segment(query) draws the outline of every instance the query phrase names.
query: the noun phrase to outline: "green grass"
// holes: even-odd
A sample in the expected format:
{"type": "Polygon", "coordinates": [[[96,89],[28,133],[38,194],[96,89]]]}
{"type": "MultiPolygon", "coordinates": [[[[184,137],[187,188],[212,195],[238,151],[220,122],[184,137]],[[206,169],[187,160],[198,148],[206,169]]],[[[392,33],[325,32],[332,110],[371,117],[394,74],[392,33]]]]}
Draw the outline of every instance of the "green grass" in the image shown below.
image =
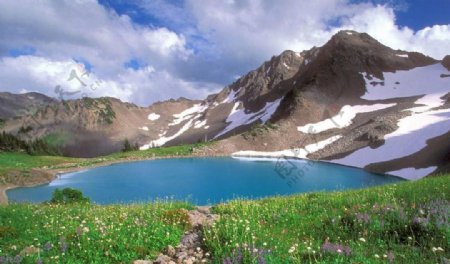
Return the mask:
{"type": "Polygon", "coordinates": [[[110,155],[93,158],[75,158],[55,156],[33,156],[23,153],[0,152],[0,183],[5,181],[5,175],[13,171],[18,171],[24,173],[26,173],[33,169],[39,168],[54,169],[66,169],[90,166],[97,164],[111,162],[117,162],[129,160],[137,160],[155,157],[180,156],[192,155],[194,149],[204,146],[206,144],[189,144],[191,145],[174,146],[170,147],[154,148],[148,150],[142,151],[118,152],[110,155]]]}
{"type": "Polygon", "coordinates": [[[450,175],[422,180],[353,191],[328,193],[313,193],[288,197],[278,197],[254,201],[238,200],[216,207],[215,211],[222,217],[214,226],[205,231],[206,247],[213,255],[215,263],[221,263],[228,258],[231,262],[223,263],[260,263],[257,258],[263,258],[266,263],[389,263],[389,258],[394,258],[393,263],[441,263],[441,257],[450,258],[450,175]]]}
{"type": "Polygon", "coordinates": [[[78,162],[82,161],[82,159],[71,158],[55,156],[32,156],[25,153],[0,152],[0,176],[14,170],[23,171],[28,171],[34,168],[41,168],[47,166],[54,166],[60,164],[71,162],[71,163],[78,162]]]}
{"type": "Polygon", "coordinates": [[[7,258],[21,256],[23,263],[36,263],[39,259],[44,263],[129,263],[137,259],[153,259],[169,245],[177,245],[183,233],[188,227],[186,220],[186,211],[180,208],[191,209],[189,205],[181,203],[158,202],[153,204],[124,206],[120,205],[102,206],[85,204],[57,205],[44,204],[40,205],[12,205],[0,207],[0,255],[7,258]],[[28,255],[23,251],[26,247],[29,251],[28,255]]]}
{"type": "MultiPolygon", "coordinates": [[[[325,193],[313,193],[284,197],[276,197],[259,200],[237,200],[212,208],[221,218],[211,227],[204,229],[204,249],[212,255],[212,263],[419,263],[441,263],[443,258],[450,258],[450,175],[352,191],[325,193]]],[[[184,231],[189,229],[185,211],[180,208],[193,209],[189,204],[166,201],[147,204],[113,205],[105,206],[82,204],[51,205],[47,204],[30,205],[26,204],[16,204],[0,207],[0,257],[14,257],[33,245],[35,253],[23,256],[23,263],[35,263],[40,258],[44,263],[129,263],[136,259],[153,259],[169,245],[177,245],[184,231]]]]}

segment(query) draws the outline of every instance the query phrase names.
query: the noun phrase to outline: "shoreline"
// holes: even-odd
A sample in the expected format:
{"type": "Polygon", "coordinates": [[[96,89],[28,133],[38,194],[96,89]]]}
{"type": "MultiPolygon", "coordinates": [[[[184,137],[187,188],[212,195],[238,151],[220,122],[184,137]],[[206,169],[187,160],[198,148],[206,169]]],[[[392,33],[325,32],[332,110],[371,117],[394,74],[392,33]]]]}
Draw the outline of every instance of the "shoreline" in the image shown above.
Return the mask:
{"type": "MultiPolygon", "coordinates": [[[[238,159],[240,158],[244,158],[265,159],[274,159],[285,158],[295,160],[309,161],[318,162],[323,162],[323,163],[336,165],[357,169],[364,170],[364,171],[376,174],[385,175],[398,178],[407,181],[412,181],[415,179],[411,179],[397,175],[396,175],[385,173],[372,172],[364,169],[364,168],[348,165],[338,163],[327,160],[316,160],[304,158],[301,158],[294,156],[270,155],[245,155],[239,154],[235,155],[231,154],[230,157],[238,159]]],[[[421,178],[424,178],[428,176],[425,176],[421,178]]]]}
{"type": "MultiPolygon", "coordinates": [[[[241,158],[268,159],[274,159],[281,158],[284,156],[276,155],[232,155],[234,154],[226,155],[223,154],[219,155],[195,155],[174,156],[169,156],[151,157],[139,159],[127,159],[101,162],[85,166],[81,166],[59,169],[47,169],[39,168],[33,170],[36,171],[46,173],[51,176],[49,179],[43,180],[29,184],[20,185],[10,184],[4,185],[0,185],[0,205],[8,205],[8,198],[6,192],[11,189],[25,187],[34,187],[40,185],[47,184],[56,179],[59,175],[69,173],[80,171],[85,169],[89,169],[108,166],[121,163],[137,162],[142,161],[156,160],[160,159],[181,158],[198,158],[205,157],[203,158],[214,157],[228,157],[237,159],[241,158]]],[[[335,163],[329,161],[317,160],[306,159],[293,156],[288,156],[285,158],[296,160],[310,161],[319,162],[323,162],[329,164],[338,165],[365,170],[362,168],[351,166],[335,163]]],[[[388,174],[381,174],[394,177],[407,181],[411,181],[411,179],[403,178],[404,177],[388,174]]]]}
{"type": "Polygon", "coordinates": [[[81,166],[59,169],[48,169],[42,168],[32,169],[32,171],[40,172],[45,173],[52,176],[48,179],[42,180],[34,183],[21,185],[13,184],[0,185],[0,205],[8,205],[8,197],[6,191],[17,188],[26,187],[33,187],[50,183],[52,181],[62,174],[70,173],[75,172],[82,170],[108,166],[120,163],[125,163],[143,161],[163,159],[178,158],[195,158],[206,157],[204,158],[213,157],[231,157],[227,155],[193,155],[173,156],[161,156],[151,157],[139,159],[127,159],[101,162],[85,166],[81,166]]]}

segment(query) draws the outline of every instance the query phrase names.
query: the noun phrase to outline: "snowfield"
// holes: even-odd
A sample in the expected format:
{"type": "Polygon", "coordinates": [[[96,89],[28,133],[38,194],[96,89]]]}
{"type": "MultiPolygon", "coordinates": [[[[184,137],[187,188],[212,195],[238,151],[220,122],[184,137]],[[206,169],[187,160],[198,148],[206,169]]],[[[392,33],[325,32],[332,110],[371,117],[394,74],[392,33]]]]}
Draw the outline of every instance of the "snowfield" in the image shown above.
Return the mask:
{"type": "Polygon", "coordinates": [[[303,148],[291,149],[270,152],[254,151],[241,151],[233,153],[231,157],[289,157],[296,158],[307,159],[307,155],[308,155],[324,148],[328,145],[336,141],[342,137],[341,135],[337,135],[327,139],[308,145],[303,148]]]}
{"type": "Polygon", "coordinates": [[[208,106],[209,105],[203,104],[205,105],[200,104],[196,104],[189,108],[178,114],[175,114],[173,115],[174,119],[169,125],[170,126],[178,125],[179,124],[186,120],[187,120],[193,117],[194,114],[200,114],[207,110],[208,106]]]}
{"type": "Polygon", "coordinates": [[[152,121],[158,120],[160,117],[161,116],[155,113],[152,113],[148,115],[148,119],[152,121]]]}
{"type": "MultiPolygon", "coordinates": [[[[436,109],[446,102],[441,98],[450,92],[450,80],[446,78],[440,78],[440,74],[448,71],[440,63],[428,66],[415,68],[409,71],[399,71],[395,73],[384,73],[384,86],[378,86],[370,84],[373,80],[366,78],[367,93],[362,98],[369,100],[374,100],[400,97],[423,96],[414,102],[422,106],[417,106],[403,111],[409,111],[411,115],[403,118],[398,121],[399,128],[395,131],[384,136],[385,144],[375,149],[368,147],[360,149],[341,159],[332,160],[332,162],[347,165],[359,167],[363,168],[370,164],[388,161],[408,156],[417,152],[426,147],[428,140],[450,132],[450,109],[436,109]]],[[[409,168],[388,172],[390,174],[410,179],[417,179],[423,177],[432,172],[435,168],[434,167],[417,169],[409,168]]]]}
{"type": "Polygon", "coordinates": [[[363,105],[356,105],[354,106],[346,105],[342,107],[338,114],[332,117],[316,123],[312,123],[302,126],[297,127],[298,131],[308,134],[317,134],[331,129],[338,128],[340,129],[352,125],[353,121],[357,114],[371,112],[379,110],[388,108],[396,105],[396,102],[391,104],[385,104],[363,105]]]}
{"type": "Polygon", "coordinates": [[[246,113],[246,109],[242,108],[238,109],[241,104],[240,102],[236,102],[233,107],[229,115],[226,120],[226,123],[228,123],[227,127],[215,136],[214,138],[217,138],[234,129],[240,126],[250,124],[260,119],[263,123],[267,122],[276,110],[281,102],[282,98],[281,98],[272,102],[268,102],[262,109],[255,113],[246,113]]]}
{"type": "Polygon", "coordinates": [[[398,71],[394,73],[388,72],[383,73],[385,80],[381,80],[371,75],[372,80],[368,79],[366,74],[364,72],[367,92],[362,98],[369,100],[378,100],[413,96],[437,94],[442,96],[450,91],[450,80],[447,78],[441,78],[440,74],[449,72],[447,70],[442,64],[438,63],[429,66],[419,67],[406,71],[398,71]],[[384,82],[384,85],[374,85],[370,83],[374,81],[379,82],[384,82]]]}
{"type": "Polygon", "coordinates": [[[141,147],[140,146],[140,150],[146,150],[153,147],[157,147],[161,146],[170,141],[176,138],[185,132],[192,126],[193,120],[191,119],[176,133],[171,136],[165,137],[167,136],[163,136],[156,140],[151,141],[149,144],[146,144],[141,147]]]}

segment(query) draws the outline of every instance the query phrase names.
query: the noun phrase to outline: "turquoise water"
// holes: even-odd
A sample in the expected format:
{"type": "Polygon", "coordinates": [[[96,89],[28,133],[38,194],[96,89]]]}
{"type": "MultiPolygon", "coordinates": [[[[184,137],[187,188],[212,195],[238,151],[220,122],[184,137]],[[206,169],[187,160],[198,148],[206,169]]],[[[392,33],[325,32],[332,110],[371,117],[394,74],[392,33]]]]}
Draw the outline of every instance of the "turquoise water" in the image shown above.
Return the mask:
{"type": "Polygon", "coordinates": [[[57,188],[69,187],[79,189],[94,202],[102,204],[139,202],[171,198],[169,199],[188,200],[198,205],[212,204],[236,198],[257,198],[275,195],[283,195],[316,191],[327,191],[359,188],[397,182],[402,180],[395,177],[370,173],[360,169],[325,163],[300,160],[275,159],[271,160],[220,158],[180,158],[178,159],[165,159],[124,163],[95,168],[78,172],[63,174],[49,184],[28,188],[18,188],[7,191],[8,198],[12,201],[21,202],[27,201],[38,202],[49,200],[53,191],[57,188]]]}

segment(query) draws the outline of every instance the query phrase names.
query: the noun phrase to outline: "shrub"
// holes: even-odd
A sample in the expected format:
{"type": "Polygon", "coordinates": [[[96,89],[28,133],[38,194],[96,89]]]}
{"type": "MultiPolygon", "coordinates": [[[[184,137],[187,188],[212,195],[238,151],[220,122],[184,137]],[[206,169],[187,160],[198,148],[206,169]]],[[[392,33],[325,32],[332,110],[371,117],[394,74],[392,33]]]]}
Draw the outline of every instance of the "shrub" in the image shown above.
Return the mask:
{"type": "Polygon", "coordinates": [[[53,192],[52,198],[50,202],[53,203],[58,204],[79,203],[90,203],[90,199],[86,197],[84,197],[81,191],[75,189],[69,188],[64,188],[63,190],[57,189],[53,192]]]}
{"type": "Polygon", "coordinates": [[[122,152],[126,152],[139,150],[139,147],[137,143],[133,145],[132,145],[128,139],[125,139],[123,145],[122,152]]]}

